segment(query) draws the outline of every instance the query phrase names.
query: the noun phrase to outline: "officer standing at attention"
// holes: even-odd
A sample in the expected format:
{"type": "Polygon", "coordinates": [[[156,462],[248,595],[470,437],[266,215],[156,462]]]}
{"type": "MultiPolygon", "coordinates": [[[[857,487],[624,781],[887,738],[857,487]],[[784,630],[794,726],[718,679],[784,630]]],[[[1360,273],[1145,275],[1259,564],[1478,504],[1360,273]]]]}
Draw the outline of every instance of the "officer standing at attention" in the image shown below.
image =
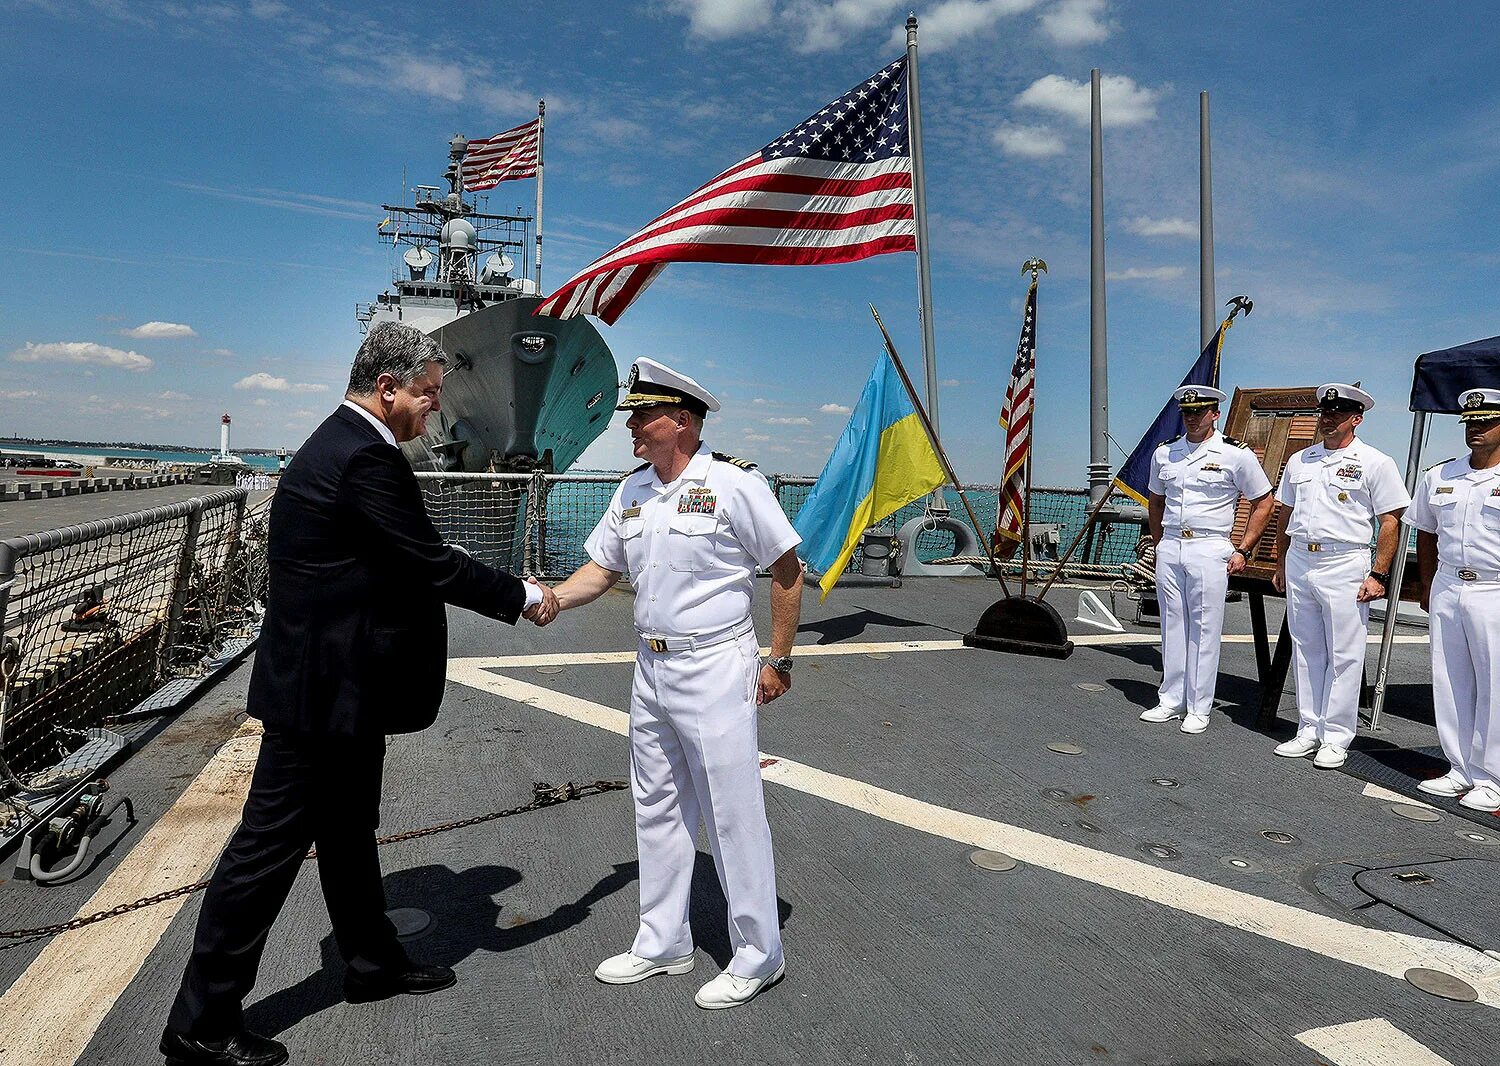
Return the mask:
{"type": "Polygon", "coordinates": [[[1478,388],[1465,391],[1458,398],[1469,456],[1445,461],[1425,471],[1404,522],[1416,528],[1423,608],[1429,612],[1435,714],[1439,737],[1451,769],[1444,776],[1418,784],[1422,792],[1458,799],[1467,809],[1500,812],[1500,715],[1493,706],[1500,695],[1500,389],[1478,388]]]}
{"type": "Polygon", "coordinates": [[[1334,382],[1318,387],[1322,441],[1292,455],[1285,468],[1275,498],[1290,510],[1278,536],[1278,562],[1272,585],[1286,595],[1289,633],[1293,641],[1299,726],[1296,736],[1274,748],[1277,756],[1300,758],[1316,752],[1315,766],[1326,769],[1342,766],[1358,725],[1358,703],[1367,642],[1369,602],[1387,594],[1390,567],[1400,540],[1400,514],[1411,501],[1392,458],[1355,437],[1355,431],[1374,399],[1356,386],[1334,382]],[[1379,519],[1373,568],[1369,548],[1372,523],[1379,519]]]}
{"type": "Polygon", "coordinates": [[[644,357],[631,368],[620,409],[633,411],[627,422],[636,456],[647,461],[625,478],[584,546],[591,559],[556,589],[559,610],[591,602],[627,573],[635,590],[634,623],[640,639],[630,703],[631,770],[640,868],[640,925],[630,950],[600,963],[595,976],[604,983],[629,984],[661,973],[682,974],[694,967],[694,943],[688,917],[699,821],[704,821],[728,907],[733,957],[727,970],[699,989],[694,1002],[711,1010],[741,1005],[784,975],[771,836],[765,812],[758,753],[757,705],[771,702],[790,688],[791,651],[800,613],[803,572],[795,551],[800,539],[754,464],[710,451],[701,441],[703,418],[720,403],[694,380],[644,357]],[[762,663],[750,613],[757,567],[771,571],[771,656],[762,663]]]}
{"type": "Polygon", "coordinates": [[[1216,431],[1215,425],[1226,393],[1208,386],[1190,384],[1174,391],[1187,432],[1158,446],[1153,454],[1149,483],[1148,517],[1150,534],[1156,546],[1156,579],[1161,621],[1163,673],[1158,706],[1139,715],[1142,721],[1160,723],[1183,717],[1181,732],[1197,735],[1207,728],[1216,686],[1228,577],[1243,570],[1274,509],[1270,483],[1250,447],[1216,431]],[[1230,543],[1237,504],[1242,495],[1253,502],[1242,543],[1230,543]]]}

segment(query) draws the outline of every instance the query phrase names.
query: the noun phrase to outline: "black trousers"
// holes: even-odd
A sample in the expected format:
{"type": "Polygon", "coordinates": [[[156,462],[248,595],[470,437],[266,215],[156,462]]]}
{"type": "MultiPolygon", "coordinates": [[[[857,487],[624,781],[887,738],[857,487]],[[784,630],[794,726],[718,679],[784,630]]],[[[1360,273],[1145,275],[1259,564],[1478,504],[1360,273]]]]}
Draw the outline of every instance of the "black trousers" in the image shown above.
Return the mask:
{"type": "Polygon", "coordinates": [[[242,1028],[242,1004],[253,987],[269,930],[284,904],[310,845],[316,844],[320,878],[338,949],[350,971],[369,978],[409,963],[388,917],[375,841],[385,746],[384,737],[356,738],[269,732],[265,733],[240,824],[221,857],[207,889],[197,925],[192,954],[167,1023],[168,1029],[200,1039],[223,1039],[242,1028]]]}

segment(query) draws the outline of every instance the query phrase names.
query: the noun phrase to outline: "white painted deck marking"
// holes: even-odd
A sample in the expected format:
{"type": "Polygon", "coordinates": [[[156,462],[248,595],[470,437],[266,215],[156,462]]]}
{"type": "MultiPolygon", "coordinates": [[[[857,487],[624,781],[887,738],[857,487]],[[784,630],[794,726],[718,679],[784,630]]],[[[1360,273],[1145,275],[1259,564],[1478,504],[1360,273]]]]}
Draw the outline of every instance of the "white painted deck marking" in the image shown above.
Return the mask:
{"type": "Polygon", "coordinates": [[[1449,1059],[1442,1058],[1383,1018],[1376,1018],[1314,1029],[1298,1034],[1296,1039],[1337,1066],[1453,1066],[1449,1059]]]}
{"type": "MultiPolygon", "coordinates": [[[[182,897],[55,937],[0,999],[0,1061],[31,1066],[63,1066],[74,1063],[120,996],[133,979],[187,898],[182,897]]],[[[153,825],[77,914],[81,917],[204,878],[238,823],[260,745],[260,723],[248,721],[215,755],[170,809],[153,825]]],[[[159,1027],[163,1018],[149,1018],[142,1023],[159,1027]]]]}
{"type": "MultiPolygon", "coordinates": [[[[1406,934],[1366,928],[994,820],[949,809],[762,752],[763,779],[910,828],[971,847],[1004,852],[1030,864],[1398,979],[1411,967],[1426,967],[1454,974],[1476,987],[1479,1002],[1500,1009],[1500,962],[1470,948],[1406,934]]],[[[613,708],[494,672],[485,668],[496,660],[460,659],[449,662],[448,679],[624,736],[628,731],[628,715],[613,708]]]]}
{"type": "Polygon", "coordinates": [[[1371,783],[1365,786],[1362,792],[1363,796],[1386,802],[1392,802],[1434,810],[1437,809],[1430,804],[1371,783]]]}

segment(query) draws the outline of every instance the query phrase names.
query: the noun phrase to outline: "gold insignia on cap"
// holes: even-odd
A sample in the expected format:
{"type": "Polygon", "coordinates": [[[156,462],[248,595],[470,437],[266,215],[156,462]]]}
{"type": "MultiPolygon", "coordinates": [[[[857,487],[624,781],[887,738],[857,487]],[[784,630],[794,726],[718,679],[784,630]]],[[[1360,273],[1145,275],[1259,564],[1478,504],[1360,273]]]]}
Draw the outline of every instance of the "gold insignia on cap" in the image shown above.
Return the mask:
{"type": "Polygon", "coordinates": [[[1185,402],[1195,402],[1199,399],[1197,390],[1193,389],[1189,389],[1184,391],[1180,399],[1185,402]]]}
{"type": "Polygon", "coordinates": [[[1463,403],[1463,407],[1471,409],[1480,407],[1484,401],[1484,397],[1482,393],[1475,391],[1467,395],[1463,403]]]}
{"type": "Polygon", "coordinates": [[[1331,388],[1326,389],[1323,397],[1325,400],[1332,399],[1338,399],[1340,395],[1339,391],[1335,388],[1329,387],[1331,388]]]}
{"type": "Polygon", "coordinates": [[[627,392],[633,391],[639,377],[639,368],[638,364],[632,364],[627,376],[625,384],[625,388],[627,392]]]}

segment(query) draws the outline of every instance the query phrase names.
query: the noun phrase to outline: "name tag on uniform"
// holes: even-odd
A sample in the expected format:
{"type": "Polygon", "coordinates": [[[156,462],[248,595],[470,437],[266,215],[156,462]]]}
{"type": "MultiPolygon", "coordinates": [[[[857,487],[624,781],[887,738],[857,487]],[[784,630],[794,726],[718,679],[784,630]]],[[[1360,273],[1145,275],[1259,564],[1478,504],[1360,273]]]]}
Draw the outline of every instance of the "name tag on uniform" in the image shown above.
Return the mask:
{"type": "Polygon", "coordinates": [[[1214,463],[1206,463],[1202,466],[1202,470],[1206,472],[1221,472],[1223,468],[1220,464],[1214,463]]]}
{"type": "Polygon", "coordinates": [[[640,506],[631,506],[633,507],[624,508],[621,513],[621,519],[627,519],[634,518],[640,516],[642,510],[640,506]]]}
{"type": "Polygon", "coordinates": [[[717,496],[705,490],[689,492],[680,497],[678,503],[678,514],[695,514],[712,515],[716,513],[717,496]]]}
{"type": "MultiPolygon", "coordinates": [[[[1455,489],[1451,486],[1438,486],[1435,491],[1436,494],[1452,494],[1455,489]]],[[[1496,494],[1500,494],[1500,489],[1495,492],[1492,492],[1492,495],[1496,494]]]]}

